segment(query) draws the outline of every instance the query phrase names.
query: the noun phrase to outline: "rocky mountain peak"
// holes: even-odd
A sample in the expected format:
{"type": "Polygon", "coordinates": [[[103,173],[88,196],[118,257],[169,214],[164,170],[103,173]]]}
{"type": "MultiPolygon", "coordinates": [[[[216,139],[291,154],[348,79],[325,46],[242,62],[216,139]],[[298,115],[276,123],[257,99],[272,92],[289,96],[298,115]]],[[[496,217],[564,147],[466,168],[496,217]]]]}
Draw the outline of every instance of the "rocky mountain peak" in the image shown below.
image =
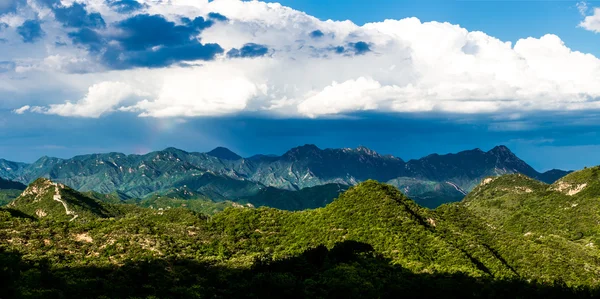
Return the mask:
{"type": "Polygon", "coordinates": [[[283,155],[284,157],[298,159],[314,157],[319,155],[322,150],[315,145],[313,144],[304,144],[306,145],[296,147],[291,149],[283,155]]]}
{"type": "Polygon", "coordinates": [[[223,147],[218,147],[206,153],[208,155],[219,158],[219,159],[230,160],[238,160],[243,158],[227,148],[223,147]]]}
{"type": "Polygon", "coordinates": [[[361,145],[362,146],[357,147],[356,150],[357,152],[372,156],[380,156],[377,152],[366,147],[361,145]]]}
{"type": "Polygon", "coordinates": [[[515,156],[513,152],[507,147],[503,145],[500,145],[496,146],[486,153],[491,154],[497,156],[515,156]]]}

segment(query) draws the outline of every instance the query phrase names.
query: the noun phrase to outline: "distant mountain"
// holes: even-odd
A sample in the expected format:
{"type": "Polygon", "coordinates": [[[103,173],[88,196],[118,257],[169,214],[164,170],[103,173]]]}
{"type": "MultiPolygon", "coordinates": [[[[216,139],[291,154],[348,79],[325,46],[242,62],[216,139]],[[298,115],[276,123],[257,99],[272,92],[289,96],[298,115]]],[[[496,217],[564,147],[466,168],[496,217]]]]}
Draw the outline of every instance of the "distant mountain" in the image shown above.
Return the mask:
{"type": "Polygon", "coordinates": [[[24,169],[29,167],[31,165],[24,163],[8,161],[3,159],[0,159],[0,178],[10,178],[14,176],[14,174],[19,173],[24,171],[24,169]]]}
{"type": "Polygon", "coordinates": [[[243,158],[240,156],[228,149],[223,147],[217,147],[211,151],[206,153],[208,155],[219,158],[219,159],[230,160],[238,160],[243,158]]]}
{"type": "Polygon", "coordinates": [[[266,154],[258,154],[247,158],[249,160],[262,160],[264,159],[269,160],[267,159],[278,160],[276,159],[280,156],[277,155],[271,154],[264,155],[266,154]]]}
{"type": "MultiPolygon", "coordinates": [[[[443,155],[433,154],[420,159],[406,161],[390,155],[382,155],[365,147],[336,149],[321,149],[314,145],[306,144],[289,150],[281,156],[257,155],[250,158],[243,158],[227,149],[220,147],[206,153],[197,153],[171,148],[142,155],[128,155],[117,153],[83,155],[67,159],[43,157],[31,165],[0,160],[0,174],[4,173],[7,178],[23,183],[29,183],[41,176],[71,186],[77,190],[104,193],[118,192],[124,196],[142,198],[173,188],[185,187],[217,201],[238,200],[255,196],[268,187],[284,190],[297,191],[306,188],[330,184],[351,185],[370,179],[392,184],[424,206],[435,207],[443,203],[460,200],[485,177],[517,173],[549,183],[569,173],[558,169],[540,174],[504,146],[498,146],[486,152],[478,149],[443,155]]],[[[313,206],[308,203],[304,207],[313,206]]]]}

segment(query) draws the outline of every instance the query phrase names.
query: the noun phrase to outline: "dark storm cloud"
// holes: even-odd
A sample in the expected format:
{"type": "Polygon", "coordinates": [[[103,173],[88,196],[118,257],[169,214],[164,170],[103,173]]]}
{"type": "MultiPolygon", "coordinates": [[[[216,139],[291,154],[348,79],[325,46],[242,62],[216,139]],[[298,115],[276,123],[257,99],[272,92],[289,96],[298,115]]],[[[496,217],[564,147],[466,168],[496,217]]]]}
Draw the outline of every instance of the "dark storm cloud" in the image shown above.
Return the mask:
{"type": "Polygon", "coordinates": [[[154,15],[140,14],[119,22],[113,26],[123,34],[111,36],[103,36],[96,30],[85,28],[69,34],[74,43],[85,46],[92,52],[99,56],[103,64],[114,69],[126,69],[136,67],[162,67],[188,60],[212,60],[218,54],[222,53],[223,49],[217,44],[203,44],[197,39],[197,35],[204,29],[212,26],[213,22],[200,17],[194,19],[182,18],[182,25],[178,25],[173,22],[166,20],[162,15],[154,15]]]}
{"type": "Polygon", "coordinates": [[[91,29],[87,28],[82,28],[77,31],[69,33],[68,35],[75,44],[86,45],[90,51],[95,52],[100,52],[104,48],[105,40],[95,31],[91,29]]]}
{"type": "Polygon", "coordinates": [[[228,51],[227,56],[231,58],[250,58],[259,57],[263,56],[267,54],[269,50],[267,46],[253,43],[247,43],[242,48],[238,49],[235,48],[228,51]]]}
{"type": "Polygon", "coordinates": [[[203,29],[210,27],[213,21],[205,21],[203,17],[198,17],[192,20],[186,18],[182,19],[183,25],[177,25],[173,22],[166,20],[162,15],[151,15],[143,14],[129,18],[118,23],[115,27],[125,31],[125,34],[115,37],[114,40],[118,41],[125,50],[141,50],[156,46],[176,46],[192,42],[195,36],[200,33],[203,29]]]}
{"type": "Polygon", "coordinates": [[[21,26],[17,27],[17,32],[22,38],[23,42],[28,43],[32,43],[42,38],[46,33],[42,30],[40,21],[36,20],[26,20],[21,26]]]}

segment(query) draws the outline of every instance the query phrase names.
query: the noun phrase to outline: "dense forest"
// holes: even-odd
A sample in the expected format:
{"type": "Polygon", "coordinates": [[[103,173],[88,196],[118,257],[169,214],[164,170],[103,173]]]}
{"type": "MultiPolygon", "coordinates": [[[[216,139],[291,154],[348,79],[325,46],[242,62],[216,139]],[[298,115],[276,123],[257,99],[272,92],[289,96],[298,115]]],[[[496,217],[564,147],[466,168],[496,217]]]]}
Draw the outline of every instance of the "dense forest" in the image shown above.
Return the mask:
{"type": "Polygon", "coordinates": [[[599,295],[600,253],[597,248],[600,241],[600,168],[592,168],[570,174],[550,186],[521,175],[509,175],[485,179],[462,202],[443,205],[433,210],[419,206],[393,186],[367,181],[349,189],[324,208],[297,211],[233,204],[211,215],[195,212],[186,207],[150,206],[116,203],[113,196],[80,193],[64,185],[44,179],[37,179],[18,197],[0,210],[0,281],[3,290],[1,298],[256,298],[277,297],[300,298],[388,298],[409,297],[424,298],[441,297],[532,298],[595,297],[599,295]]]}

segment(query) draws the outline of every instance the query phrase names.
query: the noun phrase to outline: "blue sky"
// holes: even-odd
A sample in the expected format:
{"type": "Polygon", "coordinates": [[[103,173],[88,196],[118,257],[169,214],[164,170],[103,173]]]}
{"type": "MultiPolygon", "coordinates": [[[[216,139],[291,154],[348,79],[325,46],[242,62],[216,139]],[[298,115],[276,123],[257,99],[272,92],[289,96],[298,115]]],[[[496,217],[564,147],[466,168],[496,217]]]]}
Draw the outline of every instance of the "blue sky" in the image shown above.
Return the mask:
{"type": "Polygon", "coordinates": [[[44,155],[66,157],[94,152],[142,153],[174,146],[190,151],[207,151],[217,146],[226,146],[244,156],[260,153],[280,154],[292,147],[312,142],[322,148],[367,146],[383,154],[391,154],[408,159],[475,148],[487,150],[500,143],[508,146],[519,156],[539,170],[555,168],[574,169],[600,164],[600,121],[600,8],[600,1],[410,1],[340,1],[284,0],[280,4],[231,0],[197,1],[75,0],[0,0],[0,158],[31,162],[44,155]]]}

